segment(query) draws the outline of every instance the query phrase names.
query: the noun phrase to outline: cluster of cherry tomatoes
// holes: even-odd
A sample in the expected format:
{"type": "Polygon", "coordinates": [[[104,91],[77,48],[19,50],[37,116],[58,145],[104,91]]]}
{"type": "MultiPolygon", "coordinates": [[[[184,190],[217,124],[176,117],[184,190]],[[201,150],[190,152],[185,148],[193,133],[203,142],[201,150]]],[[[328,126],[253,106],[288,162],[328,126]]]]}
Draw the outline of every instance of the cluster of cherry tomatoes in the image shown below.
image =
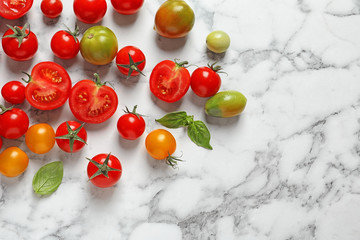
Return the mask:
{"type": "MultiPolygon", "coordinates": [[[[36,124],[29,127],[29,118],[23,110],[14,107],[8,108],[1,106],[0,119],[0,136],[7,139],[15,139],[25,135],[25,142],[30,151],[39,154],[48,153],[56,143],[64,152],[76,152],[80,150],[86,145],[87,133],[84,127],[84,123],[100,124],[112,117],[118,107],[118,98],[114,89],[101,82],[99,74],[94,73],[94,80],[86,79],[79,81],[73,86],[69,74],[62,66],[54,62],[47,61],[35,64],[30,74],[26,73],[28,79],[23,78],[26,85],[19,81],[9,81],[1,88],[1,94],[6,101],[11,104],[21,104],[26,99],[32,107],[41,110],[51,110],[61,107],[68,101],[70,109],[78,121],[66,121],[59,125],[55,131],[49,124],[43,123],[36,124]]],[[[86,30],[81,40],[77,39],[80,33],[76,26],[74,32],[69,29],[56,32],[51,39],[50,45],[54,55],[62,59],[72,59],[80,52],[83,58],[92,64],[101,65],[107,64],[116,58],[115,62],[119,71],[128,77],[141,75],[147,61],[144,54],[139,48],[132,46],[125,46],[118,51],[116,35],[108,28],[104,26],[95,26],[86,30]]],[[[199,97],[210,97],[217,93],[221,84],[221,79],[218,73],[221,67],[212,65],[197,68],[191,75],[186,67],[188,63],[168,60],[164,60],[156,65],[152,71],[149,82],[151,92],[158,98],[169,103],[177,101],[185,95],[190,87],[199,97]]],[[[160,35],[171,38],[183,37],[190,31],[194,23],[194,14],[191,8],[183,1],[166,1],[159,9],[155,18],[155,29],[160,35]],[[180,5],[185,12],[183,22],[171,21],[171,14],[176,14],[174,9],[180,5]],[[174,23],[177,27],[169,26],[174,23]]],[[[33,58],[38,48],[38,40],[35,34],[30,30],[30,25],[20,26],[10,26],[3,36],[2,43],[3,49],[7,56],[17,61],[25,61],[33,58]]],[[[122,169],[120,162],[116,157],[110,154],[100,154],[89,160],[88,169],[88,175],[91,182],[98,187],[110,187],[120,179],[122,169]]],[[[169,131],[162,129],[157,129],[148,134],[145,141],[146,150],[155,159],[166,159],[167,163],[173,166],[180,160],[172,156],[176,148],[176,140],[169,131]]],[[[0,155],[0,173],[9,177],[17,176],[25,171],[29,161],[26,153],[16,147],[11,147],[4,150],[0,155]]],[[[104,17],[107,7],[105,0],[74,0],[73,5],[74,12],[78,20],[87,23],[97,23],[104,17]]],[[[145,122],[142,116],[136,112],[136,105],[131,112],[127,107],[125,113],[118,119],[117,126],[120,135],[125,139],[132,140],[139,138],[145,131],[145,122]]],[[[24,15],[32,6],[33,0],[14,1],[9,0],[0,2],[0,16],[10,19],[17,19],[24,15]]],[[[114,9],[121,14],[135,14],[143,4],[144,0],[111,0],[114,9]]],[[[42,0],[41,9],[44,15],[50,18],[58,17],[64,9],[60,0],[42,0]]],[[[0,149],[2,144],[0,137],[0,149]]]]}

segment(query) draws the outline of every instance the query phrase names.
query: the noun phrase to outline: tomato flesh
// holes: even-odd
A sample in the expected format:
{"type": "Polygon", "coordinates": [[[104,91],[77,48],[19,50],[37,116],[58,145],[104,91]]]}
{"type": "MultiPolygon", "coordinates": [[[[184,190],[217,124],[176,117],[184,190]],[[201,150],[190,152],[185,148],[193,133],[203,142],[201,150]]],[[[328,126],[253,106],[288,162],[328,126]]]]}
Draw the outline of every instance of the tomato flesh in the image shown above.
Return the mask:
{"type": "Polygon", "coordinates": [[[25,94],[26,98],[31,105],[36,108],[42,110],[50,110],[58,108],[64,105],[69,96],[71,88],[71,81],[70,77],[65,69],[60,65],[56,63],[52,62],[41,62],[34,66],[32,70],[30,82],[26,86],[25,94]]]}
{"type": "Polygon", "coordinates": [[[114,90],[108,86],[102,85],[97,85],[94,81],[88,80],[81,80],[73,86],[69,100],[69,105],[72,112],[77,119],[84,122],[91,123],[100,123],[105,121],[111,117],[115,112],[117,108],[118,103],[118,99],[116,94],[114,90]]]}
{"type": "Polygon", "coordinates": [[[188,70],[180,65],[172,61],[168,60],[164,60],[156,65],[151,74],[150,79],[150,89],[153,94],[160,99],[166,102],[174,102],[180,100],[187,92],[190,86],[190,75],[188,70]]]}
{"type": "Polygon", "coordinates": [[[30,9],[32,7],[33,1],[34,0],[1,0],[0,3],[0,16],[5,18],[8,19],[17,19],[21,17],[27,13],[30,9]]]}

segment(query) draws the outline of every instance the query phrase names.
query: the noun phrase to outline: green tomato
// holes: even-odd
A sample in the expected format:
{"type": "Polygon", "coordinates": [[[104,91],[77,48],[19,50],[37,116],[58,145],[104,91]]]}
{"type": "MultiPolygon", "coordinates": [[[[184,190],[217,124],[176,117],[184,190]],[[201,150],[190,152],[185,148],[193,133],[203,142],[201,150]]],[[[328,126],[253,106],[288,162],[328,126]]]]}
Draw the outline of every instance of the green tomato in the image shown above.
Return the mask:
{"type": "Polygon", "coordinates": [[[231,90],[229,91],[225,91],[219,92],[209,99],[207,101],[205,105],[205,112],[210,116],[226,118],[235,116],[240,114],[245,108],[247,101],[246,97],[241,93],[237,91],[231,90]]]}
{"type": "Polygon", "coordinates": [[[223,31],[219,30],[217,30],[212,32],[207,36],[206,40],[207,48],[212,51],[216,53],[222,53],[226,51],[229,48],[230,44],[230,38],[228,34],[223,31]]]}
{"type": "Polygon", "coordinates": [[[95,65],[104,65],[110,63],[115,57],[117,53],[118,49],[118,42],[116,37],[112,30],[104,26],[94,26],[86,30],[80,42],[80,51],[83,58],[88,62],[95,65]]]}

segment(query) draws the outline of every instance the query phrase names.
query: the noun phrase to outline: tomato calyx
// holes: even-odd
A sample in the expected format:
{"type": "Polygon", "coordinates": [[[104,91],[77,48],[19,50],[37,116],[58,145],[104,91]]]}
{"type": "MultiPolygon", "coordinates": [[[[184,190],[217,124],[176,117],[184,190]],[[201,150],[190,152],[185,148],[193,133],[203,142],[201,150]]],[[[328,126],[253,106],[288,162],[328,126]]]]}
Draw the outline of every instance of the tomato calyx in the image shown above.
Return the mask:
{"type": "Polygon", "coordinates": [[[139,120],[140,118],[140,116],[145,116],[136,112],[137,106],[136,104],[131,112],[130,110],[129,110],[127,106],[125,106],[125,110],[122,110],[127,114],[131,114],[135,115],[139,120]]]}
{"type": "Polygon", "coordinates": [[[77,37],[80,35],[80,31],[78,26],[79,25],[75,24],[75,27],[74,31],[71,31],[70,28],[65,25],[65,27],[68,29],[64,31],[71,35],[74,39],[77,44],[79,41],[77,37]]]}
{"type": "Polygon", "coordinates": [[[64,135],[60,136],[54,138],[59,139],[64,139],[69,140],[69,143],[70,151],[73,152],[73,146],[75,141],[79,141],[85,144],[87,144],[85,140],[78,136],[78,134],[83,127],[85,123],[82,123],[79,127],[74,130],[73,131],[68,122],[66,122],[67,129],[68,133],[64,135]]]}
{"type": "Polygon", "coordinates": [[[177,163],[180,161],[184,161],[178,157],[172,156],[169,152],[168,155],[165,160],[165,163],[175,169],[176,167],[177,169],[177,163]]]}
{"type": "Polygon", "coordinates": [[[30,83],[32,81],[32,77],[29,73],[23,72],[21,73],[24,73],[28,78],[28,80],[24,79],[26,78],[21,78],[23,82],[24,81],[26,83],[30,83]]]}
{"type": "Polygon", "coordinates": [[[129,69],[127,77],[128,78],[130,77],[133,71],[135,71],[144,76],[146,76],[143,73],[137,66],[144,62],[146,60],[137,61],[139,62],[134,62],[134,61],[129,53],[128,52],[129,60],[129,64],[117,64],[117,66],[118,66],[129,69]]]}
{"type": "Polygon", "coordinates": [[[1,105],[0,104],[0,108],[1,110],[0,115],[4,114],[4,113],[13,109],[13,107],[6,108],[5,106],[1,105]]]}
{"type": "Polygon", "coordinates": [[[181,59],[174,59],[174,61],[177,67],[179,68],[183,67],[186,68],[190,66],[189,64],[188,66],[188,61],[185,61],[177,62],[181,59]]]}
{"type": "Polygon", "coordinates": [[[224,73],[221,71],[219,71],[223,69],[222,66],[218,65],[217,64],[216,66],[217,62],[214,62],[214,63],[210,65],[210,63],[207,64],[208,67],[212,70],[216,72],[221,73],[219,72],[224,73]]]}
{"type": "Polygon", "coordinates": [[[11,29],[14,33],[12,34],[7,35],[2,38],[17,38],[18,40],[18,47],[19,49],[22,43],[24,38],[28,37],[31,31],[30,30],[30,26],[27,22],[22,28],[23,29],[19,28],[21,27],[15,26],[14,27],[7,24],[7,27],[11,29]],[[29,30],[27,34],[26,31],[28,30],[29,30]]]}
{"type": "Polygon", "coordinates": [[[98,168],[97,172],[96,172],[88,179],[90,180],[100,175],[104,175],[107,178],[109,178],[108,172],[113,171],[117,171],[121,172],[122,170],[114,168],[109,167],[108,164],[109,158],[110,160],[111,153],[109,153],[106,158],[104,162],[102,164],[95,161],[89,158],[85,158],[88,160],[92,163],[98,168]]]}

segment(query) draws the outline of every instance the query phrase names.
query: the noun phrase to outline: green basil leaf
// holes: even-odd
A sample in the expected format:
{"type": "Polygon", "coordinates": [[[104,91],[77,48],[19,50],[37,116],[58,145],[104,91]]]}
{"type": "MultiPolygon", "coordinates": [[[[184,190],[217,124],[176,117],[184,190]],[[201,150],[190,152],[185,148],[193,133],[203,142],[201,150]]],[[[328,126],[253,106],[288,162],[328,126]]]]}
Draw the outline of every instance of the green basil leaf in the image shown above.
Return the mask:
{"type": "MultiPolygon", "coordinates": [[[[188,125],[189,119],[186,112],[184,111],[180,111],[178,112],[174,112],[166,114],[166,115],[159,119],[154,120],[158,122],[162,125],[169,128],[176,128],[183,127],[188,125]]],[[[192,117],[191,118],[192,120],[192,117]]]]}
{"type": "Polygon", "coordinates": [[[52,193],[57,190],[62,181],[63,175],[63,162],[61,161],[55,161],[57,162],[52,162],[41,167],[34,176],[32,184],[34,192],[41,195],[47,195],[52,193]]]}
{"type": "Polygon", "coordinates": [[[197,120],[188,126],[188,130],[187,131],[188,135],[193,142],[199,146],[212,150],[213,149],[211,145],[210,144],[210,133],[208,129],[205,124],[201,121],[197,120]]]}

